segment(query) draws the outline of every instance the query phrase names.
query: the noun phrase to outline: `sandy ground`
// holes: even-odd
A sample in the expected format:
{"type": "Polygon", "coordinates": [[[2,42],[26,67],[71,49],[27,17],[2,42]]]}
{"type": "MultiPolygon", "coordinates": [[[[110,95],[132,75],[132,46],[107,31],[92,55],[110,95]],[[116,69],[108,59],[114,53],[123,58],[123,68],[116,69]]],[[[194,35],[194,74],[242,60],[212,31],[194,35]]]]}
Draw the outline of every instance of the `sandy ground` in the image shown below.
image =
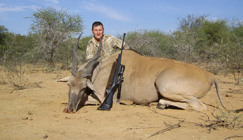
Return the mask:
{"type": "MultiPolygon", "coordinates": [[[[40,139],[61,140],[79,140],[83,139],[88,140],[141,140],[145,139],[154,140],[158,139],[163,140],[223,140],[227,138],[236,140],[243,139],[243,112],[235,113],[231,112],[221,111],[222,108],[219,103],[214,86],[210,91],[202,100],[207,106],[208,110],[200,112],[183,110],[170,108],[165,110],[160,110],[153,106],[129,105],[121,105],[116,103],[110,111],[98,111],[96,106],[86,106],[80,109],[77,113],[73,114],[63,113],[68,97],[68,86],[64,83],[56,82],[56,80],[71,74],[67,71],[43,72],[43,70],[33,69],[26,71],[24,78],[28,85],[26,89],[20,90],[13,90],[13,88],[6,78],[6,74],[1,67],[0,91],[0,140],[36,140],[40,139]],[[221,118],[224,122],[219,123],[221,118]],[[219,115],[219,120],[215,117],[219,115]]],[[[228,109],[243,109],[243,85],[235,85],[234,80],[232,75],[221,75],[217,77],[222,98],[225,105],[228,109]]]]}

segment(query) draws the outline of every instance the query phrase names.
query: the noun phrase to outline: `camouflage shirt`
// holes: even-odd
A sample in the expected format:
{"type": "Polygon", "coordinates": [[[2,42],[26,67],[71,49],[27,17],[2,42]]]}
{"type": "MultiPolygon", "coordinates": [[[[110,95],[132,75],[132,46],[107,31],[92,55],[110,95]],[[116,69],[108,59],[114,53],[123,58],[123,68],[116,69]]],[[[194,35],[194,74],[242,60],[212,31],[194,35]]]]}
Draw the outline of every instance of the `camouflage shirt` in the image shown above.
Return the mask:
{"type": "MultiPolygon", "coordinates": [[[[112,54],[119,50],[120,50],[122,44],[122,40],[116,38],[110,35],[104,35],[102,39],[102,47],[101,58],[102,60],[112,54]]],[[[95,55],[97,51],[99,46],[99,42],[96,41],[94,37],[90,40],[89,40],[86,50],[86,60],[92,59],[94,55],[95,55]]],[[[129,49],[129,48],[125,43],[124,45],[124,49],[129,49]]]]}

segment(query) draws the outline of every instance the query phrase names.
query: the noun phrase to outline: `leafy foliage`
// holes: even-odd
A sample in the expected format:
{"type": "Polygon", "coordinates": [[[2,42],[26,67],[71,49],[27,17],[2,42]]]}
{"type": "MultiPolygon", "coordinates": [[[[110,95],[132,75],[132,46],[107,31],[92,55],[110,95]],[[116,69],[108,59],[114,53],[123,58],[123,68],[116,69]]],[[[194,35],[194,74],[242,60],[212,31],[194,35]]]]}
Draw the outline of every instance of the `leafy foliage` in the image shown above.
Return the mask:
{"type": "Polygon", "coordinates": [[[131,48],[138,51],[140,53],[144,55],[160,57],[164,57],[169,55],[167,54],[173,54],[173,52],[170,46],[170,42],[169,44],[171,38],[170,36],[163,33],[159,31],[148,31],[144,30],[146,31],[137,31],[128,33],[126,40],[126,42],[129,46],[131,48]]]}
{"type": "Polygon", "coordinates": [[[57,48],[63,45],[65,41],[69,39],[71,35],[75,35],[83,30],[82,20],[80,16],[76,15],[72,16],[68,14],[67,13],[67,12],[63,10],[58,11],[55,9],[50,7],[48,8],[44,8],[38,9],[38,11],[37,12],[33,14],[33,20],[32,31],[36,34],[38,35],[39,43],[39,53],[42,53],[45,59],[50,65],[54,66],[54,55],[56,51],[57,48]]]}

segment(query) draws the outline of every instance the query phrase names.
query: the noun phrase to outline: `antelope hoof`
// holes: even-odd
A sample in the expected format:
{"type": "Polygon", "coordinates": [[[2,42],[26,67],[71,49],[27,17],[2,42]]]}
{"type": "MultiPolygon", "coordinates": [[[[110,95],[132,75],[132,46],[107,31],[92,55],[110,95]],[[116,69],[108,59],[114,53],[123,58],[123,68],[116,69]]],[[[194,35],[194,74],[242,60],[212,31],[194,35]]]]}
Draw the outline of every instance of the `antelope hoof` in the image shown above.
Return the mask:
{"type": "Polygon", "coordinates": [[[163,110],[167,108],[169,106],[165,104],[162,104],[158,103],[157,106],[157,108],[163,110]]]}

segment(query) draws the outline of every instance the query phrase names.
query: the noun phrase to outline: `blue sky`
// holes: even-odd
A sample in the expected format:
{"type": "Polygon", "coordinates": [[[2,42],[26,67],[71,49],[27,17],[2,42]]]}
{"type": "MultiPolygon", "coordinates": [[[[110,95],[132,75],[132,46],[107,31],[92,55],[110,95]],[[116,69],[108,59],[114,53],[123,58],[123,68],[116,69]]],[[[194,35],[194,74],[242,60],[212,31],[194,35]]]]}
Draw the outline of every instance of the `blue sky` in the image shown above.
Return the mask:
{"type": "Polygon", "coordinates": [[[91,24],[95,21],[102,21],[105,27],[105,34],[109,34],[116,36],[125,32],[143,30],[159,30],[168,33],[175,30],[179,27],[179,22],[178,18],[186,18],[190,14],[197,16],[207,14],[209,18],[213,20],[218,19],[229,19],[227,20],[237,19],[243,22],[243,0],[0,0],[0,25],[4,25],[10,32],[27,35],[30,30],[30,26],[32,22],[30,18],[37,9],[40,8],[52,7],[58,10],[64,9],[71,15],[79,15],[83,18],[84,32],[84,36],[91,35],[91,24]]]}

